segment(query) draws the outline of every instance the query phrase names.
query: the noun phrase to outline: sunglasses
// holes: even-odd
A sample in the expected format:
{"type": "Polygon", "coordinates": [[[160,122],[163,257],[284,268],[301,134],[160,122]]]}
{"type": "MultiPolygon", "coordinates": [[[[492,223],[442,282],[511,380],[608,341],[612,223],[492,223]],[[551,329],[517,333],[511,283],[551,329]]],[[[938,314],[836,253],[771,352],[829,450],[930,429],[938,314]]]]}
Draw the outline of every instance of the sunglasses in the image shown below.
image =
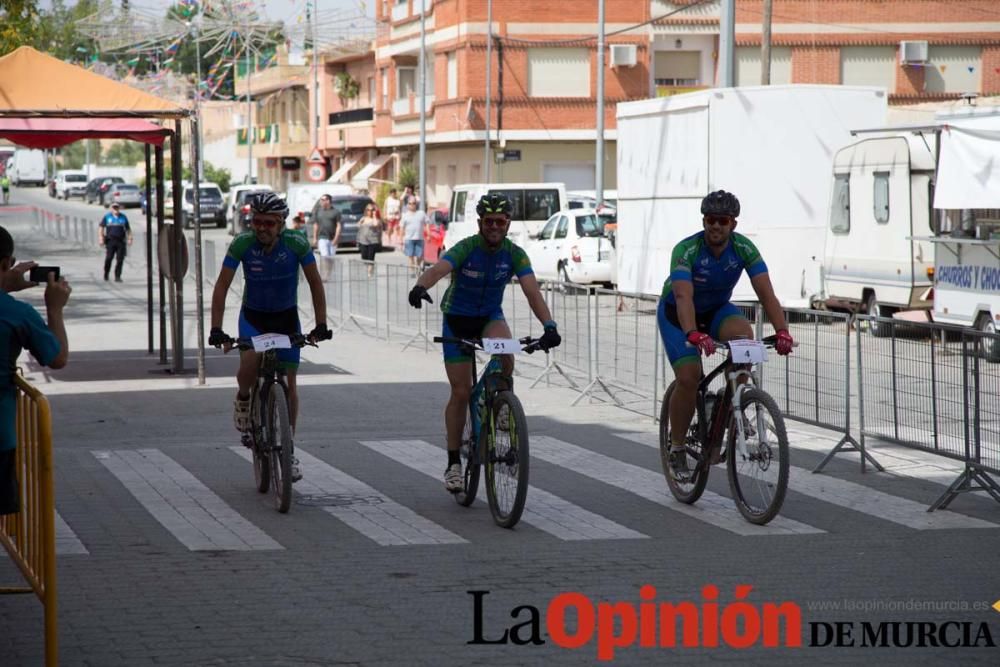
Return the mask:
{"type": "Polygon", "coordinates": [[[485,227],[501,227],[505,226],[509,222],[505,219],[493,219],[485,218],[481,220],[481,224],[485,227]]]}
{"type": "Polygon", "coordinates": [[[709,216],[704,218],[704,224],[709,225],[723,226],[727,226],[732,221],[727,217],[723,217],[709,216]]]}
{"type": "Polygon", "coordinates": [[[256,226],[263,227],[272,227],[277,226],[280,222],[272,218],[256,218],[256,217],[252,219],[252,224],[256,226]]]}

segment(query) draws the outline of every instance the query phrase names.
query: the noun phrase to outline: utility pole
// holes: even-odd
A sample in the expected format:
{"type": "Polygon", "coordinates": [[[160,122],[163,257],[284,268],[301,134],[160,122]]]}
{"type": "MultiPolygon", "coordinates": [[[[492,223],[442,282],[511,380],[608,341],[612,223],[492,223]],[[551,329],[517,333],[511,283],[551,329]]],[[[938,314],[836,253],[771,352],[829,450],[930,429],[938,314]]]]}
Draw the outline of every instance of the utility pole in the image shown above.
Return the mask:
{"type": "Polygon", "coordinates": [[[604,115],[605,109],[604,98],[605,94],[604,85],[605,41],[605,0],[598,0],[598,28],[597,51],[597,88],[596,95],[597,107],[596,130],[595,181],[595,201],[598,206],[603,202],[604,160],[604,115]]]}
{"type": "Polygon", "coordinates": [[[253,183],[253,135],[252,116],[251,93],[251,65],[249,43],[245,47],[246,83],[247,125],[248,170],[246,179],[246,183],[253,183]]]}
{"type": "Polygon", "coordinates": [[[770,85],[771,47],[772,0],[764,0],[763,7],[762,32],[761,59],[761,85],[770,85]]]}
{"type": "Polygon", "coordinates": [[[719,87],[731,87],[735,84],[733,75],[734,65],[735,19],[735,0],[722,0],[720,10],[720,42],[718,71],[719,87]]]}
{"type": "Polygon", "coordinates": [[[492,0],[487,0],[487,22],[488,26],[487,35],[486,75],[485,120],[484,161],[484,168],[483,173],[484,179],[483,183],[490,183],[491,155],[490,129],[491,119],[491,79],[492,57],[492,0]]]}
{"type": "Polygon", "coordinates": [[[419,150],[418,167],[419,189],[418,194],[419,202],[418,209],[426,212],[426,82],[425,41],[426,37],[425,24],[426,7],[429,0],[419,0],[421,4],[420,25],[419,79],[419,150]]]}
{"type": "Polygon", "coordinates": [[[320,126],[319,103],[319,80],[318,76],[319,66],[319,54],[317,44],[317,10],[316,3],[314,0],[312,10],[312,19],[311,26],[313,57],[313,114],[314,118],[313,147],[315,150],[319,145],[319,130],[320,126]]]}

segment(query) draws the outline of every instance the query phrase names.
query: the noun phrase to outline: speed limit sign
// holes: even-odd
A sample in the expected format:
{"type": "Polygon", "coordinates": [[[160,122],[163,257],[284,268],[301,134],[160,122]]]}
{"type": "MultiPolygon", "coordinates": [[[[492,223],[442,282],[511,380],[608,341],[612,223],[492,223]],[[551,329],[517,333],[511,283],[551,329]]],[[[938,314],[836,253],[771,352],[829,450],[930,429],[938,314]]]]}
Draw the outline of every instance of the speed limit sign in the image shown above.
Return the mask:
{"type": "Polygon", "coordinates": [[[316,182],[320,182],[325,179],[326,173],[325,165],[313,163],[308,165],[307,170],[307,178],[311,181],[316,182]]]}

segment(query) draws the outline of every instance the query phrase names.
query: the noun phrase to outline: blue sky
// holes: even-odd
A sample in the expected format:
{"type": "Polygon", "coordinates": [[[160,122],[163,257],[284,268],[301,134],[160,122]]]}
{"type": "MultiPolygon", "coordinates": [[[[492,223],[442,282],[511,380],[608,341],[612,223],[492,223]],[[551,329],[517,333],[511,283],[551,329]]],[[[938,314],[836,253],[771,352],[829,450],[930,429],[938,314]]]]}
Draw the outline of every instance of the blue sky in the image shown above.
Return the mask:
{"type": "MultiPolygon", "coordinates": [[[[268,18],[290,22],[296,22],[304,13],[307,0],[253,0],[268,18]]],[[[315,0],[320,12],[357,7],[361,4],[358,0],[315,0]]],[[[172,3],[167,0],[131,0],[131,5],[151,9],[158,9],[165,10],[172,3]]],[[[366,12],[369,16],[374,16],[374,0],[369,0],[364,3],[366,12]]],[[[40,0],[39,5],[46,9],[52,8],[52,0],[40,0]]],[[[72,5],[76,3],[71,0],[65,4],[72,5]]]]}

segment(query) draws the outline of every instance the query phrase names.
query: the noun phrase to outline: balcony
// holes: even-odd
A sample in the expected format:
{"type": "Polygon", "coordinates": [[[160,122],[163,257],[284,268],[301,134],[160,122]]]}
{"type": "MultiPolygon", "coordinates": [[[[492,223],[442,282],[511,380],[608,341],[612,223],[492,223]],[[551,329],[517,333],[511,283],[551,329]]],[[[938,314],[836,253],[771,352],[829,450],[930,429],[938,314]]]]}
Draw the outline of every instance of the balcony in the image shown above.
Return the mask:
{"type": "MultiPolygon", "coordinates": [[[[310,151],[308,125],[306,121],[294,121],[283,123],[277,123],[255,126],[252,133],[253,149],[253,155],[260,158],[305,155],[310,151]]],[[[247,157],[247,145],[246,128],[239,128],[237,132],[237,156],[247,157]]]]}
{"type": "Polygon", "coordinates": [[[249,78],[245,77],[237,77],[235,81],[235,92],[237,97],[245,97],[247,90],[247,83],[249,79],[251,97],[264,93],[297,86],[304,87],[305,75],[309,72],[309,67],[298,65],[279,65],[252,72],[249,78]]]}
{"type": "Polygon", "coordinates": [[[330,113],[328,117],[328,125],[332,126],[352,123],[373,121],[374,117],[373,108],[369,107],[330,113]]]}
{"type": "Polygon", "coordinates": [[[410,13],[409,4],[410,6],[409,0],[403,0],[403,1],[392,6],[391,13],[391,21],[396,22],[401,21],[409,17],[410,13]]]}
{"type": "MultiPolygon", "coordinates": [[[[411,115],[420,113],[419,97],[415,95],[411,94],[406,97],[394,100],[392,104],[392,114],[394,117],[411,115]]],[[[424,98],[424,108],[426,113],[431,114],[435,99],[435,95],[429,95],[424,98]]]]}

